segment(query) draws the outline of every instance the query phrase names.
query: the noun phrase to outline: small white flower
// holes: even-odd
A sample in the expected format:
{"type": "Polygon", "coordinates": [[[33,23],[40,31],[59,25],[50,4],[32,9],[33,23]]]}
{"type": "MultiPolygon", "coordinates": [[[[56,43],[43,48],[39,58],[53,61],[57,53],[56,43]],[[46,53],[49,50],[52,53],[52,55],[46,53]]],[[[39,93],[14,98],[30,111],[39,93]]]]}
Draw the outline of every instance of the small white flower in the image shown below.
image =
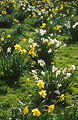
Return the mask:
{"type": "Polygon", "coordinates": [[[23,8],[22,6],[22,10],[25,10],[24,6],[23,8]]]}
{"type": "Polygon", "coordinates": [[[66,73],[67,68],[65,67],[62,71],[63,74],[66,73]]]}
{"type": "Polygon", "coordinates": [[[50,25],[51,24],[54,22],[50,21],[50,25]]]}
{"type": "Polygon", "coordinates": [[[78,24],[78,22],[77,22],[72,26],[73,30],[78,24]]]}
{"type": "Polygon", "coordinates": [[[49,48],[48,53],[51,53],[52,51],[52,49],[50,49],[49,48]]]}
{"type": "Polygon", "coordinates": [[[68,71],[69,70],[75,70],[75,65],[69,65],[68,71]]]}
{"type": "Polygon", "coordinates": [[[40,34],[43,36],[46,32],[46,30],[44,30],[40,29],[40,34]]]}
{"type": "Polygon", "coordinates": [[[37,44],[38,43],[33,43],[36,48],[37,44]]]}
{"type": "Polygon", "coordinates": [[[68,45],[64,44],[63,47],[66,47],[68,45]]]}
{"type": "Polygon", "coordinates": [[[44,43],[46,43],[47,42],[48,44],[48,39],[44,39],[43,42],[44,43]]]}
{"type": "Polygon", "coordinates": [[[51,39],[50,38],[50,43],[53,44],[55,44],[55,41],[51,39]]]}
{"type": "Polygon", "coordinates": [[[41,15],[41,11],[38,11],[38,15],[41,15]]]}
{"type": "Polygon", "coordinates": [[[60,76],[61,71],[59,70],[57,70],[56,73],[56,78],[59,74],[60,76]]]}
{"type": "Polygon", "coordinates": [[[39,61],[38,59],[38,64],[41,64],[39,65],[43,67],[45,64],[44,60],[40,59],[39,61]]]}
{"type": "Polygon", "coordinates": [[[61,84],[57,84],[57,89],[59,89],[62,85],[61,84]]]}
{"type": "Polygon", "coordinates": [[[52,71],[53,72],[55,72],[57,69],[53,64],[52,71]]]}
{"type": "Polygon", "coordinates": [[[75,70],[75,65],[70,66],[72,67],[72,70],[75,70]]]}
{"type": "Polygon", "coordinates": [[[11,48],[9,46],[7,49],[7,53],[10,53],[11,52],[11,48]]]}
{"type": "Polygon", "coordinates": [[[50,36],[53,36],[53,33],[51,33],[50,36]]]}
{"type": "Polygon", "coordinates": [[[66,73],[68,74],[65,76],[69,77],[73,74],[69,73],[66,73]]]}
{"type": "Polygon", "coordinates": [[[30,11],[29,7],[28,9],[27,7],[27,11],[30,11]]]}
{"type": "Polygon", "coordinates": [[[31,70],[32,74],[37,74],[36,70],[31,70]]]}
{"type": "Polygon", "coordinates": [[[38,76],[34,74],[33,78],[34,76],[34,79],[38,80],[38,76]]]}
{"type": "Polygon", "coordinates": [[[33,43],[34,40],[30,38],[29,39],[29,43],[33,43]]]}
{"type": "Polygon", "coordinates": [[[45,72],[41,71],[41,73],[44,77],[45,76],[45,72]]]}
{"type": "Polygon", "coordinates": [[[38,33],[38,29],[35,29],[35,32],[38,33]]]}

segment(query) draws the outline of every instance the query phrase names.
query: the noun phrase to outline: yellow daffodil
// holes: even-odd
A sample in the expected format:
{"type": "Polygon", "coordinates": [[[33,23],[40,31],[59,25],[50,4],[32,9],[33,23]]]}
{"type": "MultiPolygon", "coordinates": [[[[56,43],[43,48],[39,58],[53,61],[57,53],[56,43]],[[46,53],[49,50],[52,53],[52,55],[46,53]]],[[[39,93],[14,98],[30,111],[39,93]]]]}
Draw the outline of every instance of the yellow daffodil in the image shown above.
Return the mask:
{"type": "Polygon", "coordinates": [[[53,27],[54,31],[56,28],[57,27],[53,27]]]}
{"type": "Polygon", "coordinates": [[[27,77],[26,82],[29,82],[31,80],[28,78],[27,77]]]}
{"type": "Polygon", "coordinates": [[[26,42],[26,38],[24,38],[20,39],[24,42],[26,42]]]}
{"type": "Polygon", "coordinates": [[[7,38],[11,38],[11,35],[7,35],[7,38]]]}
{"type": "Polygon", "coordinates": [[[34,53],[34,49],[35,45],[33,43],[30,47],[30,49],[29,54],[33,56],[32,57],[36,56],[36,53],[34,53]]]}
{"type": "Polygon", "coordinates": [[[22,53],[26,53],[27,52],[24,48],[21,52],[22,53]]]}
{"type": "Polygon", "coordinates": [[[1,41],[5,41],[4,40],[3,36],[2,38],[0,38],[1,41]]]}
{"type": "Polygon", "coordinates": [[[38,85],[40,89],[43,88],[44,88],[44,84],[46,84],[42,81],[44,80],[38,80],[37,87],[38,85]]]}
{"type": "Polygon", "coordinates": [[[59,34],[60,33],[63,31],[59,30],[59,34]]]}
{"type": "Polygon", "coordinates": [[[48,108],[48,113],[53,112],[53,111],[55,107],[55,105],[50,105],[48,108]]]}
{"type": "Polygon", "coordinates": [[[51,46],[51,42],[50,43],[49,41],[48,46],[51,46]]]}
{"type": "Polygon", "coordinates": [[[51,62],[52,65],[54,65],[54,62],[51,62]]]}
{"type": "Polygon", "coordinates": [[[21,46],[18,44],[17,43],[14,47],[15,49],[20,50],[21,50],[21,46]]]}
{"type": "Polygon", "coordinates": [[[50,16],[51,19],[53,17],[51,13],[50,16]]]}
{"type": "Polygon", "coordinates": [[[43,19],[43,16],[39,17],[42,19],[43,19]]]}
{"type": "Polygon", "coordinates": [[[44,99],[45,97],[47,94],[46,95],[46,90],[41,90],[41,92],[39,92],[40,96],[42,96],[44,99]]]}
{"type": "Polygon", "coordinates": [[[43,29],[46,25],[46,23],[42,23],[43,29]]]}
{"type": "Polygon", "coordinates": [[[28,114],[29,110],[28,111],[28,107],[27,105],[24,109],[24,115],[27,114],[28,114]]]}
{"type": "Polygon", "coordinates": [[[65,97],[63,93],[60,97],[61,100],[59,101],[62,101],[66,98],[65,97]]]}
{"type": "Polygon", "coordinates": [[[37,109],[39,108],[36,108],[32,110],[33,114],[33,116],[40,116],[41,112],[37,109]]]}

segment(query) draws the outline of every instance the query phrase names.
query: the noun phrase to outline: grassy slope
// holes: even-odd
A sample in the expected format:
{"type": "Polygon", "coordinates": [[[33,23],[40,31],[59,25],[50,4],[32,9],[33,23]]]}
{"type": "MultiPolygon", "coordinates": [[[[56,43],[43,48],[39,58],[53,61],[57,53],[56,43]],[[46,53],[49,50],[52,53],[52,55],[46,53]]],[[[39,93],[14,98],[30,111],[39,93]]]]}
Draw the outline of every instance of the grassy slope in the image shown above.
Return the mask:
{"type": "MultiPolygon", "coordinates": [[[[1,90],[0,99],[0,116],[3,113],[7,114],[7,115],[12,114],[10,113],[8,114],[8,112],[9,110],[10,112],[13,107],[13,106],[17,107],[15,106],[19,106],[18,100],[20,100],[26,103],[27,103],[30,98],[31,97],[26,97],[26,92],[30,90],[32,90],[33,85],[31,84],[33,83],[26,83],[26,78],[30,78],[32,82],[33,80],[33,79],[29,74],[27,70],[25,76],[20,78],[19,83],[19,85],[15,84],[13,88],[10,88],[4,84],[0,84],[0,92],[1,90]]],[[[77,44],[71,44],[64,48],[59,49],[55,57],[56,61],[58,65],[59,66],[63,66],[75,64],[76,66],[76,81],[72,88],[71,87],[71,92],[67,93],[67,98],[73,100],[73,99],[77,94],[78,96],[78,48],[77,50],[78,46],[78,42],[77,44]]],[[[33,33],[34,28],[32,26],[31,21],[33,20],[25,20],[24,25],[26,22],[27,26],[26,24],[26,31],[25,29],[24,34],[26,34],[27,41],[29,38],[30,37],[34,38],[34,31],[33,33]]],[[[25,46],[28,44],[26,43],[24,46],[25,46]]],[[[9,30],[9,29],[7,31],[11,32],[9,30]]],[[[77,102],[77,97],[76,100],[77,102]]],[[[0,31],[1,33],[1,29],[0,31]]]]}

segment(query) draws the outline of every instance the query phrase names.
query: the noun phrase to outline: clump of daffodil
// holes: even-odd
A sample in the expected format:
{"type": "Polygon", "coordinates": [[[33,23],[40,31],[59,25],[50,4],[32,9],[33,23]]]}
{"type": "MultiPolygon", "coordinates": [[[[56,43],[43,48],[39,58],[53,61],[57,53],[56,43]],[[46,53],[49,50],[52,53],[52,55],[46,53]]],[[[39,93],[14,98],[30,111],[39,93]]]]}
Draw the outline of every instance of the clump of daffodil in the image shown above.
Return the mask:
{"type": "Polygon", "coordinates": [[[38,85],[40,89],[43,88],[44,88],[44,84],[46,84],[42,81],[44,80],[38,80],[37,87],[38,85]]]}
{"type": "Polygon", "coordinates": [[[55,105],[50,105],[48,108],[48,113],[53,112],[53,111],[55,107],[55,105]]]}
{"type": "Polygon", "coordinates": [[[36,108],[32,110],[33,114],[33,116],[40,116],[41,112],[37,109],[39,108],[36,108]]]}
{"type": "Polygon", "coordinates": [[[45,97],[47,94],[46,95],[46,90],[41,90],[41,92],[39,92],[40,96],[42,96],[44,99],[45,97]]]}
{"type": "Polygon", "coordinates": [[[33,56],[32,57],[36,56],[36,52],[35,54],[34,51],[35,45],[33,43],[31,46],[30,44],[30,49],[29,54],[33,56]]]}
{"type": "Polygon", "coordinates": [[[27,105],[24,109],[24,115],[27,114],[28,114],[29,110],[27,105]]]}

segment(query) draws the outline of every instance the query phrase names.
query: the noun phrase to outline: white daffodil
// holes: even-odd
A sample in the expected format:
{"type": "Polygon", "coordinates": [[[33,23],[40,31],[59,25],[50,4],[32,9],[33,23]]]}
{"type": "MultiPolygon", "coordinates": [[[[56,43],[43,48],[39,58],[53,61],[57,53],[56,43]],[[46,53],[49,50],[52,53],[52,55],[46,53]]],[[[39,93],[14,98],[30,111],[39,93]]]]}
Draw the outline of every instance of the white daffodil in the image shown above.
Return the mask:
{"type": "Polygon", "coordinates": [[[36,70],[31,70],[32,74],[37,74],[36,70]]]}
{"type": "Polygon", "coordinates": [[[52,72],[55,72],[57,69],[53,64],[52,68],[52,72]]]}
{"type": "Polygon", "coordinates": [[[66,73],[68,74],[65,76],[69,77],[73,74],[69,73],[66,73]]]}
{"type": "Polygon", "coordinates": [[[10,53],[11,51],[11,47],[8,47],[7,49],[7,53],[10,53]]]}
{"type": "Polygon", "coordinates": [[[38,64],[41,64],[39,65],[43,67],[45,64],[44,60],[40,59],[39,61],[38,59],[38,64]]]}
{"type": "Polygon", "coordinates": [[[45,76],[45,72],[41,71],[41,73],[44,77],[45,76]]]}
{"type": "Polygon", "coordinates": [[[61,71],[59,70],[57,70],[56,73],[56,78],[59,74],[60,76],[61,71]]]}
{"type": "Polygon", "coordinates": [[[52,51],[51,47],[48,51],[48,53],[51,53],[52,51]]]}

